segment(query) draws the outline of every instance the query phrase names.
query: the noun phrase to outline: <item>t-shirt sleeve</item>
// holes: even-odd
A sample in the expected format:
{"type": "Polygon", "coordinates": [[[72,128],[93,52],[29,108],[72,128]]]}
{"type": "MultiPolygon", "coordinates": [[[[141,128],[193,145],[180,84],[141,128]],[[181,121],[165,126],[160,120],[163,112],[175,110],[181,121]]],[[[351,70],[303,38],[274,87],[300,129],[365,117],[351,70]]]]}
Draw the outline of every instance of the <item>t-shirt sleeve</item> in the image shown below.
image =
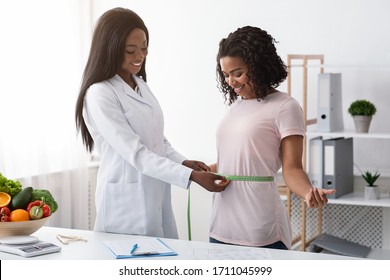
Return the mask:
{"type": "Polygon", "coordinates": [[[303,110],[299,104],[295,99],[291,98],[284,102],[280,108],[279,112],[276,119],[276,123],[280,134],[280,140],[288,136],[295,135],[300,135],[304,136],[305,133],[304,124],[303,110]]]}

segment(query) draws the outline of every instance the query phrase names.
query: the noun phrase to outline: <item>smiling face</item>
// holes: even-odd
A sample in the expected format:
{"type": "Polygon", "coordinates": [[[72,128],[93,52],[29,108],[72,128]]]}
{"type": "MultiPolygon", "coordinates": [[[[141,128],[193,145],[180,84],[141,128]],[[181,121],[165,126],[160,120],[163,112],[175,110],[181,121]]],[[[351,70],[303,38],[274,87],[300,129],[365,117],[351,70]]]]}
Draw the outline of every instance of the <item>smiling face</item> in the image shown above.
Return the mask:
{"type": "Polygon", "coordinates": [[[220,58],[220,63],[221,69],[226,81],[230,87],[232,87],[236,94],[240,96],[245,99],[251,99],[256,98],[256,96],[251,85],[247,74],[248,72],[248,68],[246,64],[242,59],[238,57],[233,57],[228,56],[220,58]]]}
{"type": "Polygon", "coordinates": [[[135,84],[132,78],[132,74],[137,74],[141,69],[143,63],[148,53],[148,48],[146,35],[144,31],[138,28],[136,28],[130,33],[126,39],[124,51],[123,64],[122,62],[121,68],[118,73],[122,78],[125,81],[131,85],[134,89],[135,84]]]}

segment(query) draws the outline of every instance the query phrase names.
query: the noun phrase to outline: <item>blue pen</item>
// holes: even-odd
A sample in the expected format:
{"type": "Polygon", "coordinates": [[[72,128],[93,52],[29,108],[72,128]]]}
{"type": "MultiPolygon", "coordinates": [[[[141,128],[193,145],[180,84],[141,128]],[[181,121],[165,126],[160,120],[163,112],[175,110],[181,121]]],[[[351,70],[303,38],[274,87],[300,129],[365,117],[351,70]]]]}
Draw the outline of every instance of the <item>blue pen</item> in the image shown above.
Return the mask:
{"type": "Polygon", "coordinates": [[[130,254],[133,254],[137,248],[138,246],[138,244],[134,244],[131,250],[130,254]]]}

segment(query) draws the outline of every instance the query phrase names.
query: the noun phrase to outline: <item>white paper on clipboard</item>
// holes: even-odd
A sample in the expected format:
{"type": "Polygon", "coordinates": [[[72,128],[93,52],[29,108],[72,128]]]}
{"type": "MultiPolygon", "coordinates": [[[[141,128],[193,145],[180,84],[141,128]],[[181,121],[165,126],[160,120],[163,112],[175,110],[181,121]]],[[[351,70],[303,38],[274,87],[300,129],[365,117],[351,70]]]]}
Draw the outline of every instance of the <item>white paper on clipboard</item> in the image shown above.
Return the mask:
{"type": "Polygon", "coordinates": [[[117,259],[124,258],[132,258],[154,256],[173,256],[178,254],[170,249],[161,239],[157,238],[135,238],[137,239],[114,240],[110,240],[102,241],[103,243],[117,259]],[[137,244],[137,249],[132,255],[131,253],[132,249],[135,244],[137,244]]]}

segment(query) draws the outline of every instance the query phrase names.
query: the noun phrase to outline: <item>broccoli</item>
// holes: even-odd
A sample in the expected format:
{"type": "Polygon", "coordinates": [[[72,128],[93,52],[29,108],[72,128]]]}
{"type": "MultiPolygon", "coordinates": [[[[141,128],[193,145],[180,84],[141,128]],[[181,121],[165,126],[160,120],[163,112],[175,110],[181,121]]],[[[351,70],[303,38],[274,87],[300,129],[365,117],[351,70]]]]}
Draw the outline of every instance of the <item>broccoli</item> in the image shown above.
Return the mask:
{"type": "Polygon", "coordinates": [[[12,198],[14,196],[22,190],[22,186],[20,182],[15,180],[16,181],[8,179],[5,177],[0,173],[0,192],[5,192],[9,194],[12,198]]]}
{"type": "Polygon", "coordinates": [[[40,200],[43,196],[46,204],[50,207],[51,213],[54,213],[58,208],[58,203],[57,203],[52,195],[49,190],[43,189],[33,189],[32,194],[31,201],[40,200]]]}

